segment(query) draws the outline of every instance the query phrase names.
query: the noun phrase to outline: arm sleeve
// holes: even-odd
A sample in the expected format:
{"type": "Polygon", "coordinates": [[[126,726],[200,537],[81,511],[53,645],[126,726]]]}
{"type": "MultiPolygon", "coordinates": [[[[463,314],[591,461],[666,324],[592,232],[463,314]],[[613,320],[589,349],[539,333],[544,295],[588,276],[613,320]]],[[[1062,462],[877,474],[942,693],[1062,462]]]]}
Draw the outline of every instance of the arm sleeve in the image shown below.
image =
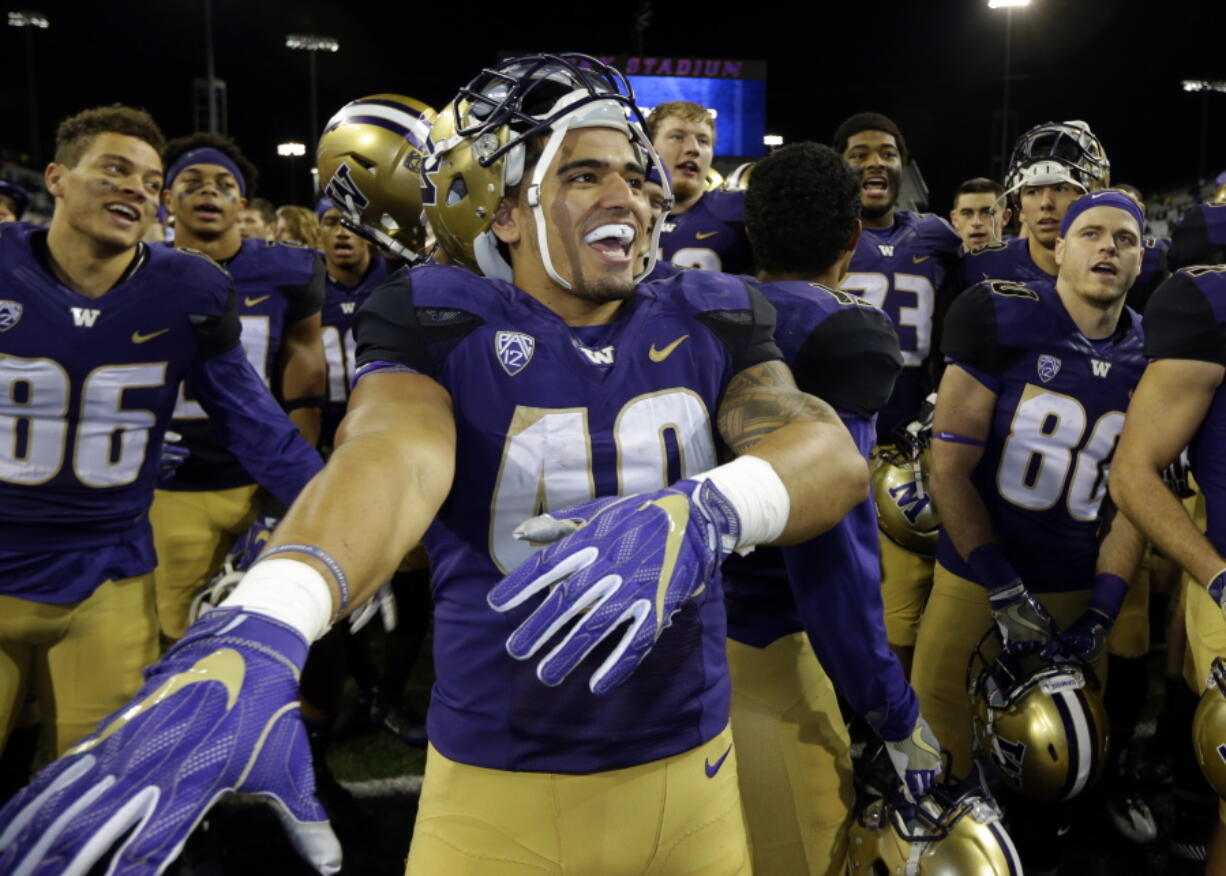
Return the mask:
{"type": "MultiPolygon", "coordinates": [[[[876,514],[871,498],[858,506],[833,529],[801,544],[782,549],[791,589],[810,643],[837,690],[857,713],[863,715],[884,740],[907,738],[919,713],[918,699],[903,675],[902,666],[888,645],[884,623],[876,514]]],[[[844,420],[859,445],[871,444],[875,432],[871,421],[844,413],[844,420]]]]}
{"type": "Polygon", "coordinates": [[[320,312],[325,301],[325,270],[323,261],[320,256],[312,254],[312,275],[305,285],[291,287],[287,290],[289,302],[285,318],[287,324],[294,323],[320,312]]]}
{"type": "MultiPolygon", "coordinates": [[[[968,366],[974,370],[992,375],[999,374],[1005,367],[1004,353],[998,343],[998,321],[993,289],[990,283],[981,283],[965,291],[953,301],[945,318],[941,334],[941,351],[946,358],[968,366]]],[[[1036,295],[1023,287],[1019,286],[1015,288],[1036,295]]]]}
{"type": "Polygon", "coordinates": [[[887,317],[875,308],[856,306],[837,311],[818,324],[800,348],[792,367],[799,388],[859,417],[870,418],[881,410],[889,398],[903,363],[896,334],[887,317]]]}
{"type": "Polygon", "coordinates": [[[1146,309],[1143,321],[1146,354],[1150,359],[1162,358],[1191,359],[1226,365],[1226,332],[1202,290],[1187,272],[1182,271],[1173,275],[1154,292],[1146,309]]]}
{"type": "Polygon", "coordinates": [[[1209,222],[1211,218],[1216,220],[1219,215],[1226,215],[1226,206],[1216,207],[1198,205],[1187,212],[1172,233],[1170,249],[1168,255],[1168,266],[1172,270],[1199,264],[1218,264],[1226,259],[1226,223],[1209,222]],[[1210,226],[1221,224],[1221,231],[1210,226]]]}
{"type": "Polygon", "coordinates": [[[236,345],[229,350],[197,363],[187,374],[186,381],[191,394],[204,407],[219,438],[226,448],[237,457],[252,477],[282,503],[290,505],[304,486],[323,467],[319,455],[303,438],[244,355],[241,346],[236,345]]]}
{"type": "Polygon", "coordinates": [[[192,313],[189,318],[198,347],[197,352],[197,361],[202,361],[230,351],[240,345],[241,333],[241,323],[236,311],[234,290],[231,284],[226,294],[226,303],[221,314],[192,313]]]}
{"type": "Polygon", "coordinates": [[[748,293],[749,304],[747,308],[732,310],[709,310],[697,314],[696,319],[710,329],[728,349],[731,360],[731,373],[735,374],[745,369],[764,362],[784,359],[774,339],[775,310],[757,288],[745,280],[744,285],[748,293]]]}

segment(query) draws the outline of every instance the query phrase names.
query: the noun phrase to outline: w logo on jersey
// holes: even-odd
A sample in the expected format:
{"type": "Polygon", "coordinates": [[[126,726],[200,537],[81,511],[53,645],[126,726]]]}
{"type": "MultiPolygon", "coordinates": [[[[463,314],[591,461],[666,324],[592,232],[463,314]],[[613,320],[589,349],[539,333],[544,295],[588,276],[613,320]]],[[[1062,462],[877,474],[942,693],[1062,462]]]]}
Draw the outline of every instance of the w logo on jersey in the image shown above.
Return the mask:
{"type": "Polygon", "coordinates": [[[885,244],[877,244],[877,247],[880,253],[883,257],[892,258],[894,255],[895,249],[895,245],[885,244]]]}
{"type": "Polygon", "coordinates": [[[1092,358],[1090,361],[1093,375],[1096,377],[1104,378],[1108,377],[1111,366],[1110,362],[1103,361],[1092,358]]]}
{"type": "Polygon", "coordinates": [[[931,497],[921,494],[918,480],[905,483],[888,489],[889,494],[901,512],[912,525],[916,524],[920,515],[931,503],[931,497]]]}
{"type": "Polygon", "coordinates": [[[348,314],[354,314],[356,307],[356,302],[340,302],[340,308],[343,313],[348,314]]]}
{"type": "Polygon", "coordinates": [[[100,314],[100,310],[91,308],[71,307],[70,309],[72,314],[74,325],[78,327],[93,327],[97,319],[100,314]]]}
{"type": "Polygon", "coordinates": [[[22,303],[11,300],[0,300],[0,332],[6,331],[15,326],[20,319],[23,311],[23,307],[22,303]]]}
{"type": "Polygon", "coordinates": [[[535,347],[535,339],[526,333],[507,331],[498,331],[495,336],[495,350],[499,361],[503,368],[510,376],[514,376],[524,369],[530,361],[533,355],[535,347]]]}
{"type": "Polygon", "coordinates": [[[369,206],[370,200],[363,193],[351,176],[351,170],[347,163],[342,162],[326,185],[325,194],[348,214],[358,215],[369,206]]]}
{"type": "Polygon", "coordinates": [[[1062,360],[1054,356],[1043,354],[1038,357],[1037,364],[1037,371],[1038,375],[1043,382],[1047,383],[1054,379],[1061,370],[1062,360]]]}
{"type": "Polygon", "coordinates": [[[598,349],[593,349],[577,344],[577,348],[584,354],[589,361],[596,365],[605,366],[614,364],[614,352],[615,348],[611,345],[598,349]]]}

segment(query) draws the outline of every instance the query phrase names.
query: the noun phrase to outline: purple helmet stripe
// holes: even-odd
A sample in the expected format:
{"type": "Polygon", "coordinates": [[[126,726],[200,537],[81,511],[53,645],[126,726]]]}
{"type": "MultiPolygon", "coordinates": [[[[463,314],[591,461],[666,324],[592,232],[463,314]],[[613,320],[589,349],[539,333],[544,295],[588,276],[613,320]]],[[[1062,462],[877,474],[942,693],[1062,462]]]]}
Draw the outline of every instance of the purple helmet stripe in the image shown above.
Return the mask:
{"type": "Polygon", "coordinates": [[[989,823],[987,827],[1004,853],[1005,860],[1008,867],[1008,876],[1021,876],[1022,872],[1020,858],[1012,842],[1011,838],[1001,827],[999,823],[989,823]]]}

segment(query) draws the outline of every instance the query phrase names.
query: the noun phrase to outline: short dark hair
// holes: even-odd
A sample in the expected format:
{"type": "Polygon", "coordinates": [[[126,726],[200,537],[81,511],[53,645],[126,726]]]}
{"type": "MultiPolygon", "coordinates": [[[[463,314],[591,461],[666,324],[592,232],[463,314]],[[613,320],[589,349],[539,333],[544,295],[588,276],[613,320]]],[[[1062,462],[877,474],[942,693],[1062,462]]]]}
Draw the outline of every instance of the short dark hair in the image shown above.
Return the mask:
{"type": "Polygon", "coordinates": [[[818,273],[826,270],[838,260],[850,238],[860,213],[860,189],[858,180],[840,154],[823,145],[803,141],[779,148],[757,163],[750,178],[745,204],[745,220],[757,266],[767,271],[794,273],[818,273]]]}
{"type": "Polygon", "coordinates": [[[136,138],[148,143],[159,154],[165,146],[165,138],[158,125],[145,110],[117,103],[87,109],[65,119],[57,126],[54,159],[56,163],[71,167],[76,165],[88,149],[97,135],[105,133],[115,133],[136,138]]]}
{"type": "Polygon", "coordinates": [[[953,206],[956,207],[959,197],[964,194],[992,193],[997,200],[1004,196],[1004,186],[997,181],[984,177],[968,179],[957,186],[953,199],[953,206]]]}
{"type": "Polygon", "coordinates": [[[273,204],[269,200],[259,197],[248,200],[247,209],[257,211],[264,223],[270,226],[275,224],[276,220],[276,210],[273,204]]]}
{"type": "Polygon", "coordinates": [[[883,114],[875,112],[863,112],[851,116],[840,124],[834,135],[832,143],[834,150],[841,155],[845,153],[849,139],[859,133],[871,130],[881,131],[893,135],[904,164],[908,161],[909,154],[904,137],[896,123],[883,114]]]}
{"type": "MultiPolygon", "coordinates": [[[[194,149],[206,147],[216,149],[233,161],[243,175],[246,195],[250,197],[257,187],[259,173],[256,167],[244,155],[233,139],[223,135],[205,132],[198,132],[187,136],[178,138],[166,143],[162,151],[163,162],[169,169],[180,156],[194,149]]],[[[172,180],[167,180],[167,186],[171,184],[172,180]]]]}

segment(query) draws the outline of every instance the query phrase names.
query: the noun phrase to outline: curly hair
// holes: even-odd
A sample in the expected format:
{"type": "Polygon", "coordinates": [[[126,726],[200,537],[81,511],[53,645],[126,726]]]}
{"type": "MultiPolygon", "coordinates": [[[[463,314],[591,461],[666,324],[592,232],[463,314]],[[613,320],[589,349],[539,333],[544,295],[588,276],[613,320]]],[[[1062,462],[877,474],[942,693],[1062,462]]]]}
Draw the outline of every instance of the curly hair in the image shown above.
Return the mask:
{"type": "MultiPolygon", "coordinates": [[[[246,196],[250,197],[256,191],[259,173],[256,167],[243,154],[241,150],[232,139],[223,135],[204,132],[198,132],[187,136],[176,138],[165,144],[161,154],[166,167],[170,168],[180,156],[194,149],[205,147],[216,149],[231,159],[242,173],[246,196]]],[[[168,187],[173,181],[167,180],[168,187]]]]}
{"type": "Polygon", "coordinates": [[[165,138],[159,126],[145,110],[117,103],[87,109],[65,119],[60,123],[56,132],[54,162],[71,167],[75,166],[88,149],[97,135],[105,133],[115,133],[140,139],[160,153],[165,145],[165,138]]]}
{"type": "Polygon", "coordinates": [[[279,219],[284,219],[290,235],[290,240],[312,248],[319,248],[319,221],[314,211],[306,207],[291,205],[278,207],[276,214],[279,219]]]}
{"type": "Polygon", "coordinates": [[[815,274],[825,271],[838,260],[850,238],[860,213],[860,192],[857,179],[841,156],[829,147],[811,142],[789,144],[775,151],[757,163],[750,178],[745,204],[745,221],[758,268],[770,272],[815,274]]]}

